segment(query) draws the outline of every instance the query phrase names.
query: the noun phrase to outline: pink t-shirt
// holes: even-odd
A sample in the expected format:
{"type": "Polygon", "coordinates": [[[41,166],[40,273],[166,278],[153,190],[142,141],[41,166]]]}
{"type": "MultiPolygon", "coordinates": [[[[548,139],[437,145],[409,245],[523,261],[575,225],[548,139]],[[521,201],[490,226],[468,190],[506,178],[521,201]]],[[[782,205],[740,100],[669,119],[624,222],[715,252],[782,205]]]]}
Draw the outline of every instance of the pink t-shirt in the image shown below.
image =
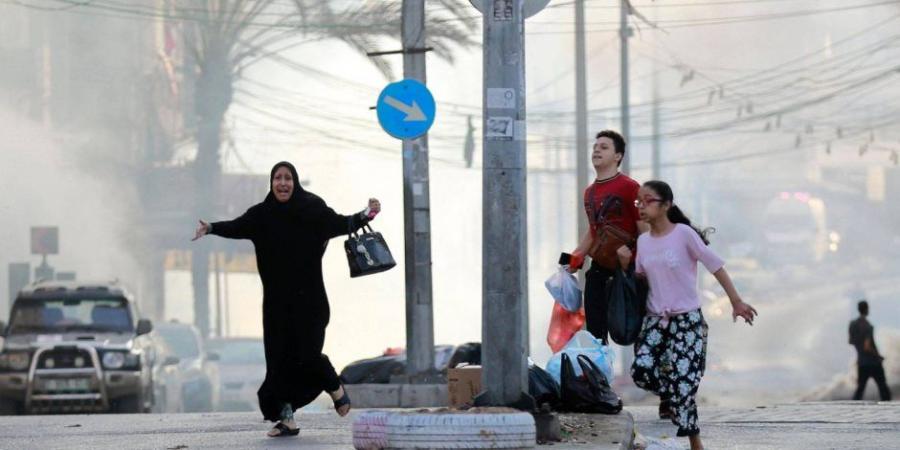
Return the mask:
{"type": "Polygon", "coordinates": [[[647,302],[647,308],[650,315],[666,317],[700,308],[700,302],[696,287],[697,281],[697,262],[701,261],[710,273],[714,273],[724,266],[724,261],[711,251],[692,228],[683,224],[676,224],[673,230],[663,236],[654,237],[648,232],[641,234],[637,243],[636,272],[646,275],[650,286],[650,291],[647,302]]]}

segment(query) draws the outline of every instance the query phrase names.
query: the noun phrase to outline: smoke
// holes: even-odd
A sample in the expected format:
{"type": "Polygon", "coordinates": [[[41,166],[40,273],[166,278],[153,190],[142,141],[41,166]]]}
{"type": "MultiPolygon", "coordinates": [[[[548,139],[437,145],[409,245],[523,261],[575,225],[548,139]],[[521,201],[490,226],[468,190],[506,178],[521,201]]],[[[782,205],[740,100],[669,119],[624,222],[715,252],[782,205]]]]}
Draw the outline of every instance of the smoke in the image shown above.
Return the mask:
{"type": "MultiPolygon", "coordinates": [[[[4,194],[0,199],[0,213],[4,218],[0,223],[0,264],[5,272],[9,263],[28,262],[33,268],[40,264],[40,256],[30,255],[30,226],[59,226],[59,255],[48,255],[47,262],[58,271],[75,271],[79,280],[107,280],[118,278],[129,288],[136,289],[136,265],[126,244],[130,225],[127,200],[134,196],[133,184],[126,173],[109,172],[112,161],[101,165],[85,164],[97,157],[97,153],[83,150],[89,141],[82,136],[64,135],[49,131],[41,125],[0,108],[0,132],[5,138],[0,145],[0,176],[4,194]]],[[[0,279],[0,286],[5,299],[9,280],[5,274],[0,279]]],[[[8,314],[8,305],[2,301],[3,318],[8,314]]]]}

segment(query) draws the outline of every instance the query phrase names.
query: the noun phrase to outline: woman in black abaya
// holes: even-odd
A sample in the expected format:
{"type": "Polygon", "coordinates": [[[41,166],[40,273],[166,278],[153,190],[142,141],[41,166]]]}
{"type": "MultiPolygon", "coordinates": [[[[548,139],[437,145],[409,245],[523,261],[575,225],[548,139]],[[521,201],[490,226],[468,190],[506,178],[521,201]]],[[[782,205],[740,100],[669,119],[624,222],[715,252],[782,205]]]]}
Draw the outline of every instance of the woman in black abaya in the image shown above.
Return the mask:
{"type": "Polygon", "coordinates": [[[310,403],[324,390],[332,396],[337,413],[344,417],[350,410],[350,402],[329,359],[322,352],[330,311],[323,280],[321,262],[328,240],[360,228],[381,211],[378,199],[370,199],[368,207],[362,212],[348,216],[337,214],[319,197],[301,188],[296,168],[288,162],[280,162],[273,167],[270,177],[270,191],[263,202],[249,208],[242,216],[230,221],[207,223],[201,220],[194,239],[211,234],[233,239],[249,239],[254,243],[259,274],[263,285],[263,328],[267,370],[266,377],[258,392],[260,407],[265,419],[277,423],[268,436],[297,435],[299,431],[293,419],[293,411],[310,403]]]}

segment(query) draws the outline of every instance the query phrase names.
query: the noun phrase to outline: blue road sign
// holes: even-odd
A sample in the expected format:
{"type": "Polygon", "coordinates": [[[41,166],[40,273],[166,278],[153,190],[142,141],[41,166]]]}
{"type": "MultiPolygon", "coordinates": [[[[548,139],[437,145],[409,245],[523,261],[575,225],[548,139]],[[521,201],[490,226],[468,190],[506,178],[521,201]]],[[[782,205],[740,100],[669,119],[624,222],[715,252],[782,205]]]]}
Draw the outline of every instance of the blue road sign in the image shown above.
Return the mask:
{"type": "Polygon", "coordinates": [[[388,134],[399,139],[414,139],[426,133],[434,122],[436,107],[433,96],[424,84],[412,79],[404,79],[404,80],[387,85],[379,96],[376,108],[379,123],[388,134]]]}

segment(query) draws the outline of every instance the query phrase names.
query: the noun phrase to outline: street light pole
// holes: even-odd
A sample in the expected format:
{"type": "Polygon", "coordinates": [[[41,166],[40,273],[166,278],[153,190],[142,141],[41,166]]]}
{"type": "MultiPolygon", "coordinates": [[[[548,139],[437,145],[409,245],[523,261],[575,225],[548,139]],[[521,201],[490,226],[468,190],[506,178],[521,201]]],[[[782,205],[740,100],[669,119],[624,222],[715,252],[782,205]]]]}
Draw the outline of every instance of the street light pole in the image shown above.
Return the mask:
{"type": "Polygon", "coordinates": [[[526,410],[534,410],[534,401],[528,394],[527,363],[528,348],[527,273],[526,157],[525,102],[524,17],[523,0],[494,0],[483,3],[483,188],[483,217],[482,382],[483,390],[475,400],[476,405],[511,406],[526,410]]]}
{"type": "Polygon", "coordinates": [[[575,49],[576,71],[576,144],[575,150],[576,166],[576,185],[577,225],[577,237],[579,241],[586,233],[588,229],[587,216],[580,213],[584,195],[584,190],[588,184],[587,150],[588,146],[587,95],[586,68],[586,42],[584,0],[575,0],[575,49]]]}
{"type": "MultiPolygon", "coordinates": [[[[629,59],[628,40],[631,34],[631,30],[628,24],[628,18],[630,5],[629,0],[620,0],[620,66],[621,88],[621,133],[626,142],[630,142],[630,121],[629,98],[629,59]]],[[[622,164],[622,169],[623,173],[630,174],[630,152],[626,152],[622,164]]]]}

